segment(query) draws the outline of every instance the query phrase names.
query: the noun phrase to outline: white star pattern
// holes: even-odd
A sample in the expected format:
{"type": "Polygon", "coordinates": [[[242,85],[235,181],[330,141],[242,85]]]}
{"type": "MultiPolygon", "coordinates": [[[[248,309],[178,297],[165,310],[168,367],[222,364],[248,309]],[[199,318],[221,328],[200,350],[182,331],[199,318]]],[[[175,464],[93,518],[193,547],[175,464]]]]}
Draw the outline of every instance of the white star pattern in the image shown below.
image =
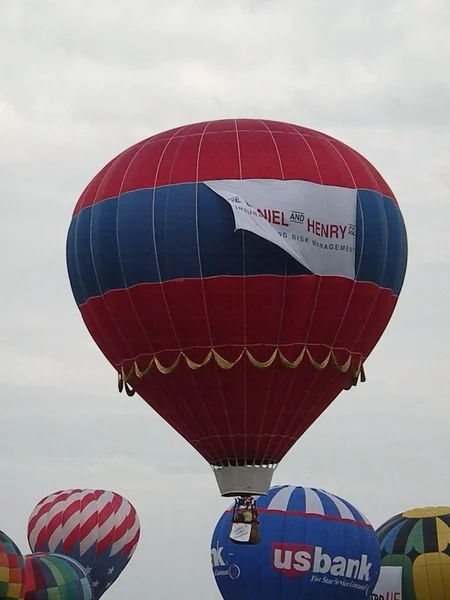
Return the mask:
{"type": "Polygon", "coordinates": [[[92,570],[93,569],[89,566],[86,566],[86,570],[88,575],[90,575],[92,570]]]}
{"type": "Polygon", "coordinates": [[[92,582],[93,587],[97,587],[99,584],[99,582],[97,581],[93,581],[95,582],[92,582]]]}
{"type": "Polygon", "coordinates": [[[108,575],[111,575],[114,571],[114,567],[112,567],[108,569],[108,575]]]}

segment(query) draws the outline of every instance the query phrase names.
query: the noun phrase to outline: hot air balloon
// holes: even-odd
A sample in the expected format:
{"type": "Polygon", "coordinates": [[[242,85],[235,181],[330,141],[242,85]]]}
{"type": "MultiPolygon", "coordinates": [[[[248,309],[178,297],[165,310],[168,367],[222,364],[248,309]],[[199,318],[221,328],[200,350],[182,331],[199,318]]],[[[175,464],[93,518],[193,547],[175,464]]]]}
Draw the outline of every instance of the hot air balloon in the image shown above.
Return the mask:
{"type": "Polygon", "coordinates": [[[25,556],[26,578],[24,600],[93,600],[93,588],[87,570],[75,560],[69,557],[54,553],[38,553],[25,556]]]}
{"type": "Polygon", "coordinates": [[[23,598],[23,586],[25,579],[25,571],[24,560],[19,549],[10,537],[0,530],[0,600],[18,600],[23,598]]]}
{"type": "Polygon", "coordinates": [[[73,558],[85,567],[91,578],[96,600],[104,593],[117,578],[129,562],[136,548],[140,534],[139,520],[135,509],[130,502],[120,495],[112,491],[83,489],[70,489],[54,493],[42,499],[33,510],[28,523],[28,540],[32,552],[59,553],[73,558]]]}
{"type": "Polygon", "coordinates": [[[224,600],[318,600],[333,600],[337,599],[358,600],[368,598],[378,578],[380,563],[380,548],[374,529],[364,515],[347,501],[323,490],[312,488],[283,485],[271,488],[267,496],[261,496],[256,501],[260,521],[261,541],[254,545],[234,543],[229,537],[230,527],[229,511],[225,512],[218,521],[211,541],[211,562],[216,583],[224,600]]]}
{"type": "Polygon", "coordinates": [[[232,119],[193,124],[161,133],[135,144],[110,161],[89,183],[76,205],[67,238],[67,265],[72,292],[88,330],[119,376],[119,389],[138,394],[212,465],[222,495],[239,497],[266,494],[270,486],[275,466],[341,391],[364,379],[363,365],[389,323],[403,284],[407,261],[407,238],[403,218],[393,192],[372,165],[357,152],[326,134],[290,124],[264,120],[232,119]]]}
{"type": "Polygon", "coordinates": [[[377,529],[377,534],[380,541],[382,561],[382,566],[396,567],[401,571],[402,589],[401,600],[450,600],[450,507],[429,507],[412,509],[392,517],[377,529]]]}

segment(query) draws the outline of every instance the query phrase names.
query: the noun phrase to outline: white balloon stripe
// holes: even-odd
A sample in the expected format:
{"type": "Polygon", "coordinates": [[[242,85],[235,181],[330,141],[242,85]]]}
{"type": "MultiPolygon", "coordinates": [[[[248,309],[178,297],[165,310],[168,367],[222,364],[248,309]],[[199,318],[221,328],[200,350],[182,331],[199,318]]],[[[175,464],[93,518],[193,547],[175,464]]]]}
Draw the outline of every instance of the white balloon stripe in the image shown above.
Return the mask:
{"type": "Polygon", "coordinates": [[[80,556],[82,556],[88,551],[92,548],[92,546],[96,545],[98,537],[98,525],[95,525],[89,533],[85,537],[80,540],[80,556]]]}
{"type": "Polygon", "coordinates": [[[102,523],[100,523],[99,530],[99,542],[100,542],[115,529],[116,525],[116,518],[114,514],[112,514],[102,523]]]}
{"type": "Polygon", "coordinates": [[[97,512],[96,500],[95,502],[94,498],[89,504],[82,509],[80,511],[80,515],[79,517],[80,521],[80,525],[81,527],[85,525],[97,512]]]}

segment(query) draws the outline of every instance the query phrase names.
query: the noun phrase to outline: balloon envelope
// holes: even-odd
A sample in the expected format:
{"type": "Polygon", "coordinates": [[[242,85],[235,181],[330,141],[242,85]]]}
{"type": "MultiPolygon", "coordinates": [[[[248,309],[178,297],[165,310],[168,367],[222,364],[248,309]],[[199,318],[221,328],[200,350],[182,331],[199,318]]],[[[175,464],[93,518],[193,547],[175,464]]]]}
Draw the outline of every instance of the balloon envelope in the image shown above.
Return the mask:
{"type": "Polygon", "coordinates": [[[367,519],[349,502],[322,490],[290,486],[272,487],[267,496],[258,498],[256,503],[259,513],[261,541],[257,545],[235,544],[229,538],[231,519],[230,511],[226,511],[217,523],[212,539],[211,558],[214,577],[224,600],[331,600],[361,600],[368,597],[377,580],[380,566],[380,548],[375,532],[367,519]]]}
{"type": "Polygon", "coordinates": [[[23,586],[25,579],[25,571],[24,560],[19,549],[10,537],[0,530],[0,600],[18,600],[22,598],[23,586]]]}
{"type": "Polygon", "coordinates": [[[112,491],[83,489],[73,489],[56,492],[42,499],[33,510],[28,523],[28,541],[33,552],[54,552],[66,555],[81,563],[87,570],[91,578],[94,589],[94,597],[98,599],[117,578],[129,562],[136,548],[140,534],[140,525],[136,511],[130,502],[120,495],[112,491]]]}
{"type": "Polygon", "coordinates": [[[26,572],[24,600],[93,600],[93,588],[86,569],[72,558],[57,554],[36,553],[24,556],[26,572]]]}
{"type": "Polygon", "coordinates": [[[383,178],[367,160],[344,144],[324,134],[303,127],[271,121],[240,119],[199,123],[158,134],[125,150],[98,173],[86,188],[75,207],[67,238],[67,265],[72,290],[86,326],[103,353],[125,381],[213,465],[223,494],[248,491],[267,492],[272,471],[256,467],[275,465],[344,388],[355,383],[366,360],[388,324],[403,284],[407,259],[406,228],[395,196],[383,178]],[[256,478],[248,489],[245,479],[256,478]]]}
{"type": "Polygon", "coordinates": [[[427,507],[409,510],[394,516],[377,529],[377,533],[381,547],[382,565],[402,568],[402,600],[450,600],[450,507],[427,507]]]}

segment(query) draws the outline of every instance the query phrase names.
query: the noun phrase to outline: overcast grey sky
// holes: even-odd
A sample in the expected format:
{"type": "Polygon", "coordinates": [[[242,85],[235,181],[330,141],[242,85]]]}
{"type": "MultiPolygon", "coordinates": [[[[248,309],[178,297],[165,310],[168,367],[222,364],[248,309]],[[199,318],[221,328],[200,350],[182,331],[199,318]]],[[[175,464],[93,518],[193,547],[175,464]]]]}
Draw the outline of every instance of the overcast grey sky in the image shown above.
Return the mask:
{"type": "Polygon", "coordinates": [[[450,504],[450,483],[445,465],[449,454],[450,320],[450,207],[448,196],[450,149],[450,4],[445,0],[169,0],[0,0],[0,133],[1,244],[0,347],[1,473],[0,524],[26,552],[26,526],[29,513],[41,496],[65,487],[106,487],[122,493],[137,506],[143,535],[133,560],[104,598],[148,597],[164,600],[219,598],[210,570],[209,543],[214,524],[229,502],[220,498],[213,476],[204,460],[139,399],[117,394],[115,373],[92,342],[72,298],[65,267],[65,239],[73,207],[84,186],[107,161],[131,144],[158,131],[199,120],[244,116],[284,120],[322,130],[359,150],[381,171],[399,200],[409,233],[409,266],[404,290],[388,330],[366,364],[367,383],[343,394],[293,448],[277,471],[273,483],[316,485],[349,499],[377,525],[400,510],[427,504],[450,504]]]}

